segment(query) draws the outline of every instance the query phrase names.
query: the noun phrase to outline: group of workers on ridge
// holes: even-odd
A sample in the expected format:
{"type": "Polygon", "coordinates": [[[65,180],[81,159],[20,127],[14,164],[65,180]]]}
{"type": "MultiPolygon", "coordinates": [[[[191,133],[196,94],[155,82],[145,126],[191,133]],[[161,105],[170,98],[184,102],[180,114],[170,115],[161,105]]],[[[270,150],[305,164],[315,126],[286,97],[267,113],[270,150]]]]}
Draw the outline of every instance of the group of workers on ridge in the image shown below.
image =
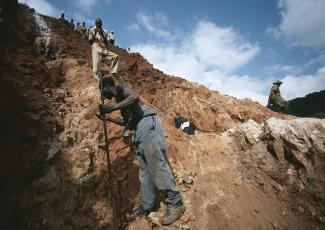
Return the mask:
{"type": "MultiPolygon", "coordinates": [[[[65,18],[65,14],[63,13],[61,13],[59,17],[59,19],[63,21],[68,24],[71,29],[72,30],[77,32],[81,35],[86,38],[88,38],[90,30],[92,29],[92,27],[91,25],[88,29],[87,27],[84,21],[81,25],[78,21],[76,25],[75,26],[74,21],[72,18],[69,23],[65,18]]],[[[115,45],[115,34],[113,30],[108,33],[108,41],[109,45],[115,45]]]]}

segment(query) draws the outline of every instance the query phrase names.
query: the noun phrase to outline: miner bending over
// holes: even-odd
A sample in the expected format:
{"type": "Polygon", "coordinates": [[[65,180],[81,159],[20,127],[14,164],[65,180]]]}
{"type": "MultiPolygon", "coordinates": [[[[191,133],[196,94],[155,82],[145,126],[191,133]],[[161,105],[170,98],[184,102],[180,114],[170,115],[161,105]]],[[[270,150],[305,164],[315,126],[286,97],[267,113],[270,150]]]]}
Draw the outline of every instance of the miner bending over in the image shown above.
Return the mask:
{"type": "Polygon", "coordinates": [[[100,104],[99,109],[102,115],[119,109],[124,120],[118,120],[109,118],[107,119],[119,125],[126,126],[127,129],[135,131],[134,143],[136,148],[136,153],[139,164],[139,177],[141,185],[140,190],[140,207],[134,211],[127,213],[127,217],[129,220],[138,216],[148,215],[153,210],[155,203],[158,191],[164,193],[164,200],[167,205],[167,210],[159,221],[164,225],[170,224],[179,218],[185,210],[185,206],[180,192],[175,183],[171,170],[167,161],[167,147],[165,141],[163,127],[161,122],[155,110],[141,106],[138,95],[134,91],[124,84],[118,85],[115,84],[113,77],[109,76],[105,76],[102,80],[104,97],[110,100],[114,97],[118,103],[109,106],[100,104]]]}

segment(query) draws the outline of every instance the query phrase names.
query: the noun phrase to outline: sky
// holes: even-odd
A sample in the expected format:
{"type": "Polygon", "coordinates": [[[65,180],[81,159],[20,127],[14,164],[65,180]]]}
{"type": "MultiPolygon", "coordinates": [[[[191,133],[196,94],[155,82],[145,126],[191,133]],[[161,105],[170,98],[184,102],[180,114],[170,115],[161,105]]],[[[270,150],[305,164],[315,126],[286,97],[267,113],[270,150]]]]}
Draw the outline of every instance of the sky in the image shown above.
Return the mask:
{"type": "Polygon", "coordinates": [[[197,82],[221,93],[239,98],[249,98],[266,106],[269,91],[274,81],[279,79],[284,82],[280,89],[283,97],[288,100],[325,89],[325,13],[325,0],[247,0],[243,1],[233,0],[136,0],[19,0],[20,3],[25,3],[34,8],[40,13],[57,17],[61,12],[65,13],[67,19],[73,18],[77,22],[86,22],[87,26],[94,25],[95,18],[100,17],[103,21],[103,27],[116,33],[117,45],[124,48],[130,47],[132,52],[139,52],[155,67],[170,75],[178,76],[193,82],[197,82]]]}

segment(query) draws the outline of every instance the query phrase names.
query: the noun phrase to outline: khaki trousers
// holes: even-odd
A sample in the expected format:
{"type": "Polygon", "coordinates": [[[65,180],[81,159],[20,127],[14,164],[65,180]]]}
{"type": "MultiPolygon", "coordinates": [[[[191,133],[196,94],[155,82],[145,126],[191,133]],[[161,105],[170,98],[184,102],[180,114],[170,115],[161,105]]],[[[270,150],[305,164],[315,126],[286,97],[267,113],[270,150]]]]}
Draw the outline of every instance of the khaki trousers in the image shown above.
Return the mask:
{"type": "Polygon", "coordinates": [[[110,73],[116,75],[117,73],[118,68],[118,64],[119,60],[118,59],[118,55],[106,49],[99,50],[95,48],[92,48],[92,52],[93,70],[93,74],[95,79],[99,80],[101,74],[100,69],[101,59],[104,58],[110,60],[111,64],[111,66],[110,73]]]}

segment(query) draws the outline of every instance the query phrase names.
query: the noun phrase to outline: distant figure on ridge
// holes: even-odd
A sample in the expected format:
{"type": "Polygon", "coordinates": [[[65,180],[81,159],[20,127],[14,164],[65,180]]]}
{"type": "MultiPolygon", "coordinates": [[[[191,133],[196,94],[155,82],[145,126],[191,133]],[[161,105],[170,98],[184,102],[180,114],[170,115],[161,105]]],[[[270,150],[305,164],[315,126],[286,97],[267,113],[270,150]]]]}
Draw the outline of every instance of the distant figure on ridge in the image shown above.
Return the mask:
{"type": "Polygon", "coordinates": [[[82,24],[82,25],[79,26],[79,31],[78,31],[81,35],[85,36],[86,34],[86,29],[87,31],[86,26],[84,21],[82,24]]]}
{"type": "Polygon", "coordinates": [[[75,28],[75,31],[79,32],[80,23],[78,21],[77,24],[75,28]]]}
{"type": "Polygon", "coordinates": [[[89,36],[89,34],[90,30],[94,27],[90,26],[91,27],[87,28],[86,33],[87,39],[89,36]]]}
{"type": "Polygon", "coordinates": [[[102,22],[100,18],[95,19],[95,28],[92,28],[89,32],[89,41],[92,46],[92,51],[93,71],[94,79],[99,80],[100,76],[101,76],[100,67],[102,57],[107,59],[111,61],[111,67],[110,71],[113,77],[120,82],[123,82],[123,80],[118,78],[117,76],[118,66],[119,58],[118,60],[118,55],[108,50],[107,47],[109,45],[108,40],[109,39],[108,35],[107,30],[103,29],[102,26],[102,22]]]}
{"type": "Polygon", "coordinates": [[[65,20],[65,14],[62,12],[59,17],[59,19],[64,20],[65,20]]]}
{"type": "Polygon", "coordinates": [[[289,103],[282,97],[281,96],[280,90],[280,86],[283,82],[279,80],[278,80],[274,82],[269,94],[268,104],[267,107],[272,110],[276,112],[280,112],[284,113],[288,112],[289,103]]]}
{"type": "Polygon", "coordinates": [[[72,18],[70,21],[70,26],[71,30],[74,30],[75,26],[74,24],[74,20],[72,18]]]}
{"type": "Polygon", "coordinates": [[[115,42],[115,36],[114,31],[111,31],[108,36],[109,36],[109,44],[112,45],[116,45],[114,44],[115,42]]]}

